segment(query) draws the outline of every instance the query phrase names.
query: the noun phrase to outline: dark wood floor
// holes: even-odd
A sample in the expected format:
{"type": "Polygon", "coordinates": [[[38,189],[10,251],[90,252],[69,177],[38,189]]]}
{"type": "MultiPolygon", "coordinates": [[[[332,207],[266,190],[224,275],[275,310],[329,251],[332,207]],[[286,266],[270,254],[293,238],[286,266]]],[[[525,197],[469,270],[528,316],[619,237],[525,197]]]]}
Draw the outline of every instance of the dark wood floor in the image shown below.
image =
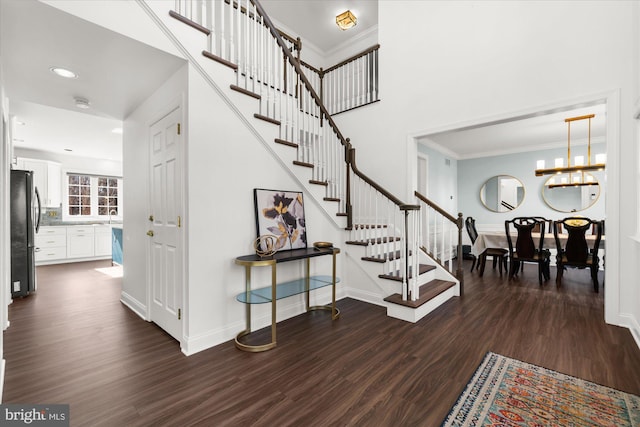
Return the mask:
{"type": "Polygon", "coordinates": [[[349,299],[338,301],[343,317],[332,323],[327,312],[313,312],[278,324],[278,346],[269,352],[254,354],[240,352],[230,342],[188,357],[181,354],[178,344],[156,326],[141,320],[119,302],[120,280],[93,270],[110,264],[94,262],[38,267],[39,289],[36,294],[16,301],[9,307],[10,327],[5,333],[5,356],[7,364],[3,403],[70,403],[72,426],[249,426],[332,426],[438,426],[488,350],[640,395],[640,352],[628,330],[603,323],[603,294],[593,294],[587,271],[571,270],[565,274],[565,286],[557,291],[554,280],[539,288],[534,267],[527,266],[522,277],[509,283],[489,266],[482,279],[466,265],[466,295],[452,300],[415,325],[386,317],[384,309],[349,299]]]}

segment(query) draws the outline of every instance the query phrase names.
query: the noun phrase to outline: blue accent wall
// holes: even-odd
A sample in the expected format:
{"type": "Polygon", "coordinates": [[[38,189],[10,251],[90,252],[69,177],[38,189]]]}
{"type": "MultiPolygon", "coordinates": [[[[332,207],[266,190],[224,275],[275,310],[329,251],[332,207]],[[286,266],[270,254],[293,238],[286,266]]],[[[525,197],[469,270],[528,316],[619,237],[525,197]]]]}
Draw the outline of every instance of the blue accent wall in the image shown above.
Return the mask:
{"type": "MultiPolygon", "coordinates": [[[[535,177],[536,160],[545,160],[547,168],[553,167],[555,158],[564,158],[566,163],[566,148],[559,148],[539,151],[463,160],[458,160],[457,164],[458,200],[458,207],[465,217],[473,216],[478,224],[502,224],[507,219],[517,216],[541,216],[551,219],[560,219],[572,214],[554,210],[545,203],[541,193],[544,184],[550,176],[535,177]],[[480,190],[486,180],[496,175],[510,175],[516,177],[524,184],[525,196],[521,205],[514,210],[504,213],[493,212],[484,207],[480,199],[480,190]]],[[[592,172],[593,176],[600,182],[600,196],[592,207],[576,213],[579,215],[599,219],[605,219],[605,172],[592,172]]],[[[606,153],[606,147],[604,143],[592,144],[592,153],[606,153]]],[[[575,148],[575,155],[580,155],[587,148],[580,146],[575,148]]]]}

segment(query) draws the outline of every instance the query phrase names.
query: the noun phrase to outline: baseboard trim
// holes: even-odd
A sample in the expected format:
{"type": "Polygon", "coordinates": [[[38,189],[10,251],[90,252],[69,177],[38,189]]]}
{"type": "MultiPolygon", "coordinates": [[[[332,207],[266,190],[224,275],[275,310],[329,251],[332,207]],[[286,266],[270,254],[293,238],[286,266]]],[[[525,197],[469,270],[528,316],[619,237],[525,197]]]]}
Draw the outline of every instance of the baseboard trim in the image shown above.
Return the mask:
{"type": "MultiPolygon", "coordinates": [[[[239,332],[245,329],[245,319],[232,323],[222,328],[216,329],[194,336],[185,336],[181,351],[187,356],[189,356],[227,342],[233,340],[239,332]]],[[[283,303],[278,304],[277,319],[277,323],[305,313],[305,308],[304,295],[300,294],[295,302],[291,302],[285,306],[283,303]]],[[[269,309],[258,315],[252,312],[252,321],[251,330],[255,331],[271,325],[271,314],[269,309]]],[[[311,305],[321,305],[330,303],[331,299],[331,288],[322,288],[324,289],[314,291],[311,296],[311,305]]],[[[344,292],[336,292],[336,302],[347,296],[344,292]]],[[[289,299],[293,300],[293,296],[289,299]]]]}
{"type": "Polygon", "coordinates": [[[144,320],[148,321],[149,320],[147,316],[148,314],[146,306],[122,290],[120,302],[123,304],[144,320]]]}
{"type": "Polygon", "coordinates": [[[386,307],[386,303],[384,301],[384,296],[380,294],[375,293],[352,288],[347,288],[347,296],[356,300],[375,305],[383,307],[386,307]]]}
{"type": "Polygon", "coordinates": [[[635,341],[640,350],[640,324],[634,316],[627,314],[622,314],[621,317],[626,320],[626,325],[635,341]]]}

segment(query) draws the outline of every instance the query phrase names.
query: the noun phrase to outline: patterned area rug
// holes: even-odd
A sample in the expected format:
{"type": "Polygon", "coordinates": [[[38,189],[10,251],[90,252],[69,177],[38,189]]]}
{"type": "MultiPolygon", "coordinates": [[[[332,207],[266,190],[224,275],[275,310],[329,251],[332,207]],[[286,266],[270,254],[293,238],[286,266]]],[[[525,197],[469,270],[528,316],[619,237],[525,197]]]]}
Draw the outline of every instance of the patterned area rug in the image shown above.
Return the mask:
{"type": "Polygon", "coordinates": [[[508,427],[515,426],[538,427],[582,426],[635,427],[640,426],[640,397],[563,374],[493,353],[488,353],[442,425],[443,426],[477,426],[508,427]]]}

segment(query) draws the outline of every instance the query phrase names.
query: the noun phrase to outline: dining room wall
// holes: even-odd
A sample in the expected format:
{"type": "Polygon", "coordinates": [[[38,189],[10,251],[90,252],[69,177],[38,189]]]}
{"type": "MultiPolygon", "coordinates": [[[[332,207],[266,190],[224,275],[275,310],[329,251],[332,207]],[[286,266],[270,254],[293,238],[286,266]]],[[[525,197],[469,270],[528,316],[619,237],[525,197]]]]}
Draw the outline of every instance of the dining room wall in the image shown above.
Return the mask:
{"type": "Polygon", "coordinates": [[[458,211],[458,165],[456,160],[427,146],[419,145],[418,152],[427,158],[428,169],[427,178],[427,190],[428,194],[423,194],[428,198],[450,213],[455,216],[458,211]]]}
{"type": "MultiPolygon", "coordinates": [[[[566,157],[566,148],[544,150],[462,160],[458,160],[457,170],[458,190],[458,207],[465,217],[472,216],[476,219],[476,225],[479,230],[502,229],[505,220],[518,216],[541,216],[551,219],[560,219],[573,215],[573,213],[563,212],[552,209],[545,201],[542,195],[542,188],[549,176],[535,177],[536,160],[545,160],[547,164],[553,164],[553,159],[566,157]],[[510,175],[520,180],[524,184],[525,194],[522,204],[514,210],[506,212],[493,212],[486,208],[480,200],[480,191],[484,183],[490,178],[497,175],[510,175]]],[[[600,185],[601,192],[595,203],[590,207],[574,214],[599,219],[605,219],[605,185],[600,185]]],[[[592,144],[592,152],[597,153],[606,151],[605,143],[592,144]]],[[[591,173],[600,183],[604,184],[606,177],[604,171],[591,173]]]]}

